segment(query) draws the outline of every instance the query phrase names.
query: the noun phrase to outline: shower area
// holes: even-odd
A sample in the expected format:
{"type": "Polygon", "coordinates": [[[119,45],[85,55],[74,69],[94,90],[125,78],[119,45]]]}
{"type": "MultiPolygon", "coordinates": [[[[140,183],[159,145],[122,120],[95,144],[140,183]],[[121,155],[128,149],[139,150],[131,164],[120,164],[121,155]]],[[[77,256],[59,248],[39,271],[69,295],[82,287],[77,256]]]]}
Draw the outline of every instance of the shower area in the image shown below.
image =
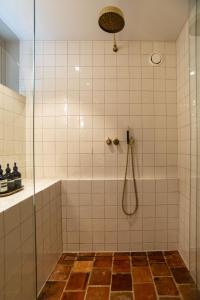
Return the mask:
{"type": "Polygon", "coordinates": [[[0,243],[0,300],[155,300],[168,299],[195,300],[200,299],[198,292],[200,285],[200,155],[200,112],[199,108],[200,102],[200,0],[150,1],[135,1],[108,0],[66,1],[28,0],[24,1],[2,0],[0,15],[0,243]]]}

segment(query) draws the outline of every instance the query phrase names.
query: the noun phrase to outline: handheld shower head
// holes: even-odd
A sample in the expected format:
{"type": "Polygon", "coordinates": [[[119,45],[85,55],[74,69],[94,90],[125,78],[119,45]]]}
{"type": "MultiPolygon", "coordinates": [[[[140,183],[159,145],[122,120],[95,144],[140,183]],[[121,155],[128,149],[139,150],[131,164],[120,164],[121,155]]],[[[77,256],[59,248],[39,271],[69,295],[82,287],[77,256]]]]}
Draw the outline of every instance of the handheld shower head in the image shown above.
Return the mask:
{"type": "Polygon", "coordinates": [[[127,144],[129,144],[130,143],[129,130],[127,130],[127,144]]]}

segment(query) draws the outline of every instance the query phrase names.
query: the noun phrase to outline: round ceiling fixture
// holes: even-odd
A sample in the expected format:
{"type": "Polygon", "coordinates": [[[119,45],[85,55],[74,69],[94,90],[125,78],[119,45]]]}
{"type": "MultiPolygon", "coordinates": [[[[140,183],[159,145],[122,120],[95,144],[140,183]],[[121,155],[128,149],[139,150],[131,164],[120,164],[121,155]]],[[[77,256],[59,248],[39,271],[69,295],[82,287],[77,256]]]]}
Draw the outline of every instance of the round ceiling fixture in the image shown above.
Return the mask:
{"type": "Polygon", "coordinates": [[[150,57],[150,62],[155,65],[157,65],[161,64],[162,60],[162,55],[158,53],[153,53],[150,57]]]}

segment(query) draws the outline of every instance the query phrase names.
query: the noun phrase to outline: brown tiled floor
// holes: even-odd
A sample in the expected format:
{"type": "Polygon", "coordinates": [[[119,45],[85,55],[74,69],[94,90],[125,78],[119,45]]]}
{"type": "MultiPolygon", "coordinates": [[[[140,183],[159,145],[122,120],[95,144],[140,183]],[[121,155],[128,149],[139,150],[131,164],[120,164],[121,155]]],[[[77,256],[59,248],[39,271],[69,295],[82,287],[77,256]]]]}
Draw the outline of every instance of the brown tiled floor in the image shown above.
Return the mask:
{"type": "Polygon", "coordinates": [[[193,281],[178,252],[176,251],[167,251],[163,252],[158,251],[154,252],[146,252],[106,253],[67,253],[63,254],[37,300],[200,300],[200,296],[195,287],[193,281]]]}

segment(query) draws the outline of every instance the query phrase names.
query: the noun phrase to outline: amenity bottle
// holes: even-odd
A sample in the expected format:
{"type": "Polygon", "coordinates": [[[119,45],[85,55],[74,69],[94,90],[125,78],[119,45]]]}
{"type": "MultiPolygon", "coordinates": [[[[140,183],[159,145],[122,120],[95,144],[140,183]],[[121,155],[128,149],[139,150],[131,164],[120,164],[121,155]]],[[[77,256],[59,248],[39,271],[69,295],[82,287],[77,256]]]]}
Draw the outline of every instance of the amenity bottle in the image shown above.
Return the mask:
{"type": "Polygon", "coordinates": [[[3,173],[3,170],[0,164],[0,194],[6,193],[8,190],[7,178],[6,177],[3,173]]]}
{"type": "Polygon", "coordinates": [[[18,168],[16,162],[14,164],[13,171],[13,175],[15,183],[15,189],[18,189],[22,187],[22,181],[21,174],[18,170],[18,168]]]}
{"type": "Polygon", "coordinates": [[[11,172],[11,168],[10,170],[9,164],[7,164],[6,173],[6,175],[5,175],[7,179],[8,188],[8,192],[10,192],[14,190],[15,190],[15,182],[13,174],[11,172]]]}

